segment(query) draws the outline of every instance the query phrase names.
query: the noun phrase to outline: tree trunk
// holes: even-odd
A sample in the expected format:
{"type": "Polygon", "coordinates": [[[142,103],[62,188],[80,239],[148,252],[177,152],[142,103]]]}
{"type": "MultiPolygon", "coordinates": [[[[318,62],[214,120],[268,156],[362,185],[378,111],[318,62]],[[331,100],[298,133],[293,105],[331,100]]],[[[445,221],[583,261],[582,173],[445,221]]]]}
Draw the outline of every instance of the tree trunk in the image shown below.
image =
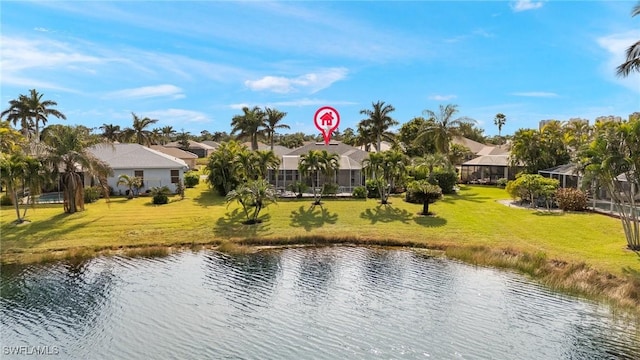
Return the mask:
{"type": "Polygon", "coordinates": [[[24,221],[23,220],[20,215],[20,212],[18,199],[17,192],[15,189],[12,188],[7,190],[11,192],[11,194],[12,194],[14,206],[16,211],[17,219],[17,223],[21,223],[24,221]]]}
{"type": "Polygon", "coordinates": [[[423,201],[423,215],[428,215],[429,213],[429,201],[423,201]]]}

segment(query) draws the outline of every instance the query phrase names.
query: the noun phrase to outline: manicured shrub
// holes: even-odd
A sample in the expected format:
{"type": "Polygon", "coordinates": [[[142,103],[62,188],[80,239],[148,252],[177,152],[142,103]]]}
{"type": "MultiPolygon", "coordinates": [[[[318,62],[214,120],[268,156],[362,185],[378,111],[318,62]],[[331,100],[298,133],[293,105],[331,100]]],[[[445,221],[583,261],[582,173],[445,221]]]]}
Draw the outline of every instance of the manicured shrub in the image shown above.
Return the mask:
{"type": "Polygon", "coordinates": [[[325,195],[333,195],[337,194],[339,187],[339,185],[335,183],[327,183],[323,185],[322,190],[322,194],[325,195]]]}
{"type": "Polygon", "coordinates": [[[365,187],[363,186],[358,186],[356,187],[355,187],[352,193],[353,198],[364,199],[367,197],[367,191],[365,187]]]}
{"type": "Polygon", "coordinates": [[[434,185],[438,185],[441,189],[443,194],[451,194],[455,192],[455,187],[457,183],[458,177],[457,173],[453,170],[438,169],[434,169],[434,171],[430,174],[429,179],[429,183],[434,185]]]}
{"type": "Polygon", "coordinates": [[[92,186],[94,187],[86,187],[84,190],[84,202],[87,203],[92,203],[96,201],[100,198],[101,192],[101,188],[96,186],[92,186]]]}
{"type": "Polygon", "coordinates": [[[515,180],[507,182],[506,191],[515,199],[519,199],[523,202],[528,202],[532,204],[542,201],[549,207],[552,203],[555,192],[559,186],[559,181],[556,179],[547,178],[537,174],[520,174],[515,180]]]}
{"type": "Polygon", "coordinates": [[[568,211],[584,211],[587,206],[587,198],[586,193],[578,189],[570,188],[561,188],[555,191],[555,199],[558,206],[561,210],[568,211]]]}
{"type": "Polygon", "coordinates": [[[5,206],[9,206],[13,205],[13,203],[10,196],[4,195],[3,194],[0,198],[0,205],[5,206]]]}
{"type": "Polygon", "coordinates": [[[200,176],[197,172],[191,171],[190,171],[184,174],[184,183],[187,188],[192,188],[198,185],[200,180],[200,176]]]}
{"type": "Polygon", "coordinates": [[[379,181],[378,181],[374,179],[367,179],[365,183],[366,188],[367,192],[367,197],[370,198],[379,198],[380,196],[379,187],[379,181]]]}
{"type": "Polygon", "coordinates": [[[508,179],[506,178],[501,178],[496,181],[496,185],[501,188],[506,188],[507,182],[508,184],[508,179]]]}
{"type": "Polygon", "coordinates": [[[153,197],[153,204],[159,205],[168,203],[168,196],[163,194],[158,194],[154,196],[153,197]]]}
{"type": "Polygon", "coordinates": [[[295,181],[295,182],[288,185],[287,188],[288,190],[293,192],[295,193],[297,198],[301,198],[303,193],[307,191],[309,187],[305,182],[299,181],[295,181]]]}
{"type": "Polygon", "coordinates": [[[169,188],[167,186],[164,186],[160,187],[154,187],[150,189],[150,193],[153,197],[152,203],[157,205],[166,204],[168,203],[168,196],[171,192],[169,188]]]}

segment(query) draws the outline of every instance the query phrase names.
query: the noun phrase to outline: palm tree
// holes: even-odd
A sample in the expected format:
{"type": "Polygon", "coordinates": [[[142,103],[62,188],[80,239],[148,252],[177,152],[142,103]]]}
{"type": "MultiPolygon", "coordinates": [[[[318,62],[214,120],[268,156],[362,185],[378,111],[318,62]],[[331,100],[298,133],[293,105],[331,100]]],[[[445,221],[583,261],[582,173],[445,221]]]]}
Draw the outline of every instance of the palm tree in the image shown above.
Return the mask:
{"type": "Polygon", "coordinates": [[[448,158],[444,154],[438,153],[433,154],[428,154],[424,157],[415,159],[414,164],[419,168],[426,168],[429,174],[433,173],[434,168],[442,166],[443,167],[451,166],[448,158]]]}
{"type": "Polygon", "coordinates": [[[26,104],[31,113],[30,117],[35,129],[35,135],[36,143],[40,142],[39,124],[41,121],[43,126],[47,124],[48,116],[53,116],[57,118],[66,119],[65,115],[59,111],[50,107],[57,106],[57,102],[50,100],[42,100],[43,94],[38,93],[37,89],[31,89],[29,96],[26,97],[26,104]]]}
{"type": "Polygon", "coordinates": [[[142,180],[140,177],[130,176],[126,174],[122,174],[118,176],[117,186],[122,185],[126,186],[128,189],[128,194],[127,192],[128,199],[132,199],[137,191],[142,185],[142,180]]]}
{"type": "Polygon", "coordinates": [[[20,95],[18,99],[14,99],[9,101],[10,107],[3,111],[0,115],[2,118],[6,118],[7,121],[11,122],[15,125],[20,124],[20,130],[22,134],[26,139],[30,139],[34,131],[33,125],[30,120],[31,112],[28,106],[27,101],[27,97],[24,95],[20,95]]]}
{"type": "Polygon", "coordinates": [[[285,124],[278,124],[287,114],[286,112],[282,112],[276,109],[267,108],[265,108],[266,119],[265,128],[265,132],[270,143],[271,151],[273,151],[274,147],[274,137],[276,129],[290,129],[290,126],[285,124]]]}
{"type": "Polygon", "coordinates": [[[29,197],[33,204],[34,195],[39,193],[42,183],[41,168],[41,164],[35,157],[26,156],[21,152],[17,152],[9,156],[0,158],[0,178],[6,187],[7,191],[10,195],[16,211],[17,223],[23,223],[29,206],[25,206],[23,214],[20,214],[20,200],[18,194],[18,189],[22,188],[29,191],[29,197]]]}
{"type": "Polygon", "coordinates": [[[255,166],[257,171],[257,175],[263,178],[267,178],[269,170],[277,170],[281,160],[277,157],[273,151],[259,151],[254,152],[255,156],[255,166]]]}
{"type": "Polygon", "coordinates": [[[300,161],[298,167],[299,172],[303,176],[309,176],[311,180],[314,197],[314,205],[319,205],[321,202],[321,197],[322,191],[318,192],[317,188],[319,184],[321,174],[328,176],[339,169],[339,156],[334,153],[329,153],[325,150],[311,150],[306,154],[302,154],[300,157],[300,161]]]}
{"type": "MultiPolygon", "coordinates": [[[[626,51],[626,61],[622,64],[617,67],[617,75],[625,77],[629,75],[633,71],[640,72],[640,40],[630,46],[626,51]]],[[[640,1],[632,8],[632,16],[640,15],[640,1]]]]}
{"type": "Polygon", "coordinates": [[[494,124],[498,127],[498,131],[499,131],[498,137],[501,138],[501,130],[504,125],[505,125],[506,121],[506,116],[502,113],[497,113],[494,119],[494,124]]]}
{"type": "Polygon", "coordinates": [[[391,189],[395,188],[396,182],[402,179],[406,173],[407,169],[408,159],[401,151],[395,150],[389,150],[378,153],[371,153],[368,158],[363,161],[363,166],[368,175],[376,182],[377,188],[383,205],[387,205],[391,189]]]}
{"type": "Polygon", "coordinates": [[[141,145],[150,146],[154,137],[153,131],[147,129],[149,126],[158,122],[159,120],[147,118],[149,117],[140,118],[134,113],[132,112],[133,119],[132,128],[126,128],[123,132],[126,139],[130,141],[132,140],[137,143],[141,145]]]}
{"type": "Polygon", "coordinates": [[[160,127],[161,141],[161,145],[164,145],[172,141],[174,135],[176,135],[177,131],[171,126],[165,126],[161,128],[160,127]]]}
{"type": "Polygon", "coordinates": [[[361,146],[365,151],[369,152],[371,148],[371,144],[376,141],[375,136],[372,129],[370,125],[366,124],[361,121],[358,125],[357,131],[357,135],[354,140],[354,146],[361,146]]]}
{"type": "Polygon", "coordinates": [[[252,108],[244,107],[242,108],[243,114],[234,116],[231,123],[232,129],[231,135],[238,133],[238,138],[243,139],[248,138],[251,143],[251,149],[255,151],[258,149],[258,139],[262,132],[266,126],[265,113],[258,107],[256,106],[252,108]]]}
{"type": "Polygon", "coordinates": [[[99,127],[103,131],[101,135],[110,141],[115,142],[120,141],[122,136],[122,132],[119,125],[107,124],[103,124],[103,125],[99,127]]]}
{"type": "Polygon", "coordinates": [[[426,109],[423,113],[434,122],[428,121],[424,129],[420,131],[415,141],[419,141],[425,137],[432,136],[435,142],[436,149],[442,153],[448,156],[451,139],[455,135],[457,135],[457,128],[460,124],[467,123],[476,123],[476,121],[468,117],[452,118],[458,112],[457,105],[449,104],[445,106],[441,105],[439,107],[440,111],[438,115],[434,111],[426,109]]]}
{"type": "Polygon", "coordinates": [[[243,175],[237,159],[238,154],[247,150],[245,146],[234,140],[221,143],[219,147],[209,156],[209,160],[205,170],[208,172],[208,183],[215,188],[221,196],[226,196],[232,190],[236,188],[241,181],[243,175]]]}
{"type": "Polygon", "coordinates": [[[388,115],[396,109],[391,104],[385,105],[385,101],[379,101],[372,104],[374,110],[365,109],[361,110],[360,113],[369,117],[367,119],[363,119],[360,123],[371,129],[372,134],[376,140],[376,151],[381,151],[381,142],[383,137],[389,139],[393,136],[387,131],[390,127],[398,124],[399,123],[388,115]]]}
{"type": "Polygon", "coordinates": [[[260,211],[268,206],[269,204],[277,202],[277,198],[275,188],[264,179],[257,179],[245,184],[240,184],[236,189],[229,192],[226,197],[227,204],[234,201],[240,203],[247,218],[244,224],[250,225],[262,222],[262,220],[258,218],[260,211]],[[249,213],[251,208],[253,208],[253,212],[249,213]]]}
{"type": "Polygon", "coordinates": [[[109,144],[101,136],[91,135],[90,129],[83,126],[72,126],[54,125],[46,128],[43,132],[43,141],[47,146],[47,151],[44,159],[44,163],[55,177],[59,176],[63,188],[64,212],[73,213],[84,210],[84,190],[81,171],[87,176],[97,176],[105,195],[108,196],[108,185],[105,178],[112,173],[111,168],[105,163],[95,157],[88,149],[92,146],[100,144],[105,145],[109,144]]]}

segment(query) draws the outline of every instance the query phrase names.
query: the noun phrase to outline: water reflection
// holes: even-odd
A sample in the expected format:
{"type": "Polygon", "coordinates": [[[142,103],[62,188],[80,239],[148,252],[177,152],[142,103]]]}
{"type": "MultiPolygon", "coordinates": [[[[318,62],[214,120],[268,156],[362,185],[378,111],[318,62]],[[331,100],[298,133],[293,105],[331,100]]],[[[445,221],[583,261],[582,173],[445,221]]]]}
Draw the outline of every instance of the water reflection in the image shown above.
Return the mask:
{"type": "Polygon", "coordinates": [[[640,358],[640,328],[637,322],[614,316],[606,306],[554,293],[514,274],[487,268],[479,268],[410,251],[346,247],[318,248],[262,251],[256,254],[230,255],[210,251],[186,252],[155,259],[107,258],[74,263],[3,267],[1,273],[1,332],[3,346],[60,346],[64,358],[93,359],[133,358],[280,358],[348,359],[396,358],[597,359],[606,358],[627,359],[640,358]]]}

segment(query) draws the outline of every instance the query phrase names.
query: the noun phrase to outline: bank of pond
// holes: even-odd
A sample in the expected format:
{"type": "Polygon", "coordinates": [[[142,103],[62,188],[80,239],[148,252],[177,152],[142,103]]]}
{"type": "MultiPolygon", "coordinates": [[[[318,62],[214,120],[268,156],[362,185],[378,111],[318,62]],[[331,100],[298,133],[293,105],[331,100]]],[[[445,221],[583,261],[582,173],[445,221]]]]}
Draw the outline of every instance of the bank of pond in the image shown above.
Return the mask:
{"type": "Polygon", "coordinates": [[[510,271],[471,265],[420,249],[347,246],[336,246],[247,249],[228,248],[226,252],[209,249],[186,250],[133,257],[120,255],[62,260],[44,263],[3,265],[1,270],[0,313],[3,358],[22,357],[27,352],[47,352],[71,359],[152,358],[305,358],[324,359],[347,358],[443,358],[548,359],[595,358],[640,359],[640,320],[638,316],[603,303],[553,291],[523,275],[510,271]]]}

